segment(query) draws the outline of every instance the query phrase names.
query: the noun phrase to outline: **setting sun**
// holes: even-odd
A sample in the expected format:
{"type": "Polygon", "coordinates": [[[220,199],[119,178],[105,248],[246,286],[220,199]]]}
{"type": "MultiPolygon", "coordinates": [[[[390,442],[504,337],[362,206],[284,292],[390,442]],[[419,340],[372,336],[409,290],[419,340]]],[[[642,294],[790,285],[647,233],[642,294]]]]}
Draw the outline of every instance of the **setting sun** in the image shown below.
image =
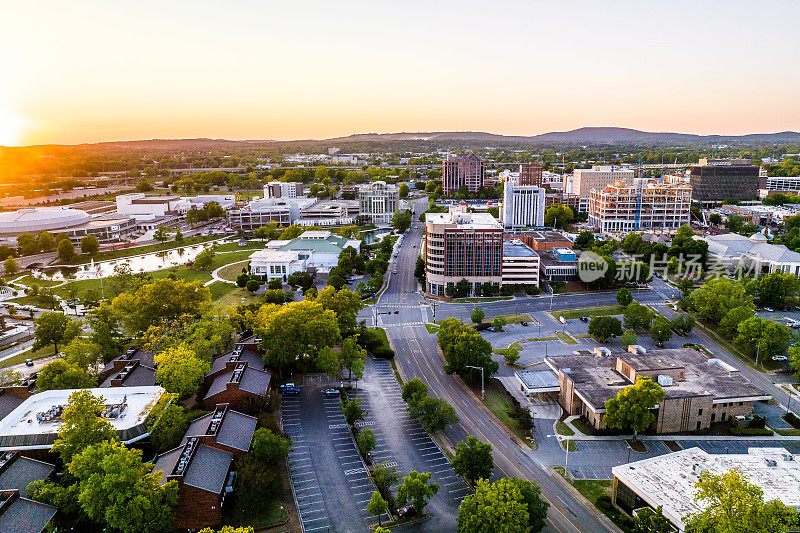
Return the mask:
{"type": "Polygon", "coordinates": [[[0,146],[12,146],[18,144],[20,140],[24,123],[23,120],[0,111],[0,146]]]}

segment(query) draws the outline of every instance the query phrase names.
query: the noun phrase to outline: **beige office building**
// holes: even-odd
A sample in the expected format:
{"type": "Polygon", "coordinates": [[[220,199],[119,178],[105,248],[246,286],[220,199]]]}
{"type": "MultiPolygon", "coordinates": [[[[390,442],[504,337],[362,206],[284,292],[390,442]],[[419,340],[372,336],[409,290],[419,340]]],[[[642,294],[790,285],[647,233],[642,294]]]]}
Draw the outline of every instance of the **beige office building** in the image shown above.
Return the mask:
{"type": "Polygon", "coordinates": [[[631,169],[613,166],[600,166],[596,165],[589,169],[574,169],[571,181],[571,191],[565,188],[565,192],[577,195],[581,198],[589,198],[592,189],[601,189],[618,181],[632,182],[635,175],[634,171],[631,169]]]}

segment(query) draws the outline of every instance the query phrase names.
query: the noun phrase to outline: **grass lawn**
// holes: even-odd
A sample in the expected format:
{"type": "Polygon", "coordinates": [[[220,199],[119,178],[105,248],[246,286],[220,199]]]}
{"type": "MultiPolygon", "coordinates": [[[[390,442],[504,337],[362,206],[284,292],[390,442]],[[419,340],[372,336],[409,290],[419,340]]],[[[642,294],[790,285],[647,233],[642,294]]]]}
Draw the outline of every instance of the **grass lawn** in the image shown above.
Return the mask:
{"type": "MultiPolygon", "coordinates": [[[[29,305],[38,307],[37,304],[38,298],[31,296],[25,296],[21,297],[17,297],[6,301],[16,303],[22,305],[29,305]]],[[[23,312],[18,311],[19,314],[23,312]]]]}
{"type": "Polygon", "coordinates": [[[214,248],[216,252],[232,252],[244,250],[257,250],[264,249],[268,241],[248,241],[247,245],[243,246],[239,246],[238,241],[218,245],[214,248]]]}
{"type": "Polygon", "coordinates": [[[589,427],[583,419],[578,418],[572,421],[572,426],[578,430],[582,433],[588,435],[593,434],[592,430],[589,427]]]}
{"type": "Polygon", "coordinates": [[[254,303],[263,303],[263,299],[262,295],[253,294],[246,289],[243,289],[231,284],[219,282],[213,282],[209,287],[211,294],[211,299],[214,304],[219,310],[223,310],[232,305],[236,305],[254,303]]]}
{"type": "Polygon", "coordinates": [[[583,308],[562,310],[553,312],[553,315],[557,318],[562,317],[566,319],[576,319],[582,316],[590,317],[607,315],[611,316],[616,315],[621,315],[625,309],[622,306],[616,305],[610,306],[603,306],[583,308]]]}
{"type": "Polygon", "coordinates": [[[708,324],[697,321],[696,326],[725,349],[753,368],[762,371],[776,370],[782,368],[781,362],[773,361],[767,357],[763,357],[759,359],[759,365],[755,364],[755,357],[744,353],[737,349],[728,341],[724,339],[708,324]]]}
{"type": "Polygon", "coordinates": [[[511,344],[508,348],[513,348],[521,351],[523,349],[522,345],[523,343],[549,341],[556,340],[559,338],[552,336],[548,337],[536,338],[530,338],[517,341],[511,344]]]}
{"type": "Polygon", "coordinates": [[[569,439],[570,440],[562,440],[559,442],[562,449],[566,450],[569,452],[574,452],[577,450],[577,446],[575,442],[573,440],[569,439]]]}
{"type": "MultiPolygon", "coordinates": [[[[536,444],[534,440],[529,440],[527,435],[520,430],[515,419],[511,418],[508,414],[512,407],[510,398],[507,392],[498,381],[494,379],[490,379],[486,385],[485,396],[483,403],[496,417],[524,442],[528,444],[531,448],[536,448],[536,444]]],[[[480,395],[479,385],[472,390],[477,389],[476,394],[480,395]]]]}
{"type": "Polygon", "coordinates": [[[556,331],[555,334],[557,337],[567,344],[578,344],[578,341],[577,341],[568,334],[564,332],[560,332],[556,331]]]}
{"type": "Polygon", "coordinates": [[[35,360],[55,355],[54,345],[50,345],[34,352],[30,349],[4,360],[0,361],[0,368],[5,368],[22,363],[26,360],[29,359],[35,360]]]}
{"type": "Polygon", "coordinates": [[[435,324],[426,323],[425,326],[429,334],[437,334],[440,328],[440,326],[435,324]]]}
{"type": "MultiPolygon", "coordinates": [[[[612,494],[612,480],[574,480],[569,482],[587,499],[624,531],[627,532],[632,531],[630,518],[625,515],[610,503],[610,499],[612,494]]],[[[564,476],[565,472],[563,467],[554,467],[555,471],[564,476]]]]}
{"type": "Polygon", "coordinates": [[[15,283],[30,286],[34,284],[40,287],[50,287],[61,284],[63,281],[52,280],[38,279],[30,275],[26,275],[16,280],[15,279],[15,283]]]}
{"type": "Polygon", "coordinates": [[[238,276],[242,273],[242,269],[247,267],[246,263],[247,259],[242,260],[242,262],[232,263],[224,267],[218,272],[218,276],[224,279],[231,281],[235,281],[238,276]]]}
{"type": "Polygon", "coordinates": [[[534,325],[538,325],[538,322],[537,322],[527,314],[516,314],[512,315],[503,315],[506,320],[508,324],[518,324],[524,321],[530,324],[534,325]]]}
{"type": "Polygon", "coordinates": [[[237,509],[232,514],[240,518],[235,525],[242,526],[250,526],[254,528],[262,528],[279,525],[285,522],[288,518],[288,514],[283,504],[274,500],[265,507],[266,508],[259,510],[263,512],[247,512],[243,513],[237,504],[237,509]]]}
{"type": "MultiPolygon", "coordinates": [[[[218,235],[215,236],[198,236],[186,238],[179,244],[171,240],[160,244],[156,244],[141,246],[132,246],[125,248],[103,251],[94,256],[94,262],[114,259],[155,252],[181,248],[222,238],[218,235]]],[[[63,262],[55,263],[61,265],[78,265],[88,263],[92,260],[91,256],[83,254],[78,254],[72,260],[63,262]]]]}
{"type": "Polygon", "coordinates": [[[559,435],[572,436],[574,435],[574,431],[567,425],[563,421],[559,421],[556,426],[556,430],[559,435]]]}

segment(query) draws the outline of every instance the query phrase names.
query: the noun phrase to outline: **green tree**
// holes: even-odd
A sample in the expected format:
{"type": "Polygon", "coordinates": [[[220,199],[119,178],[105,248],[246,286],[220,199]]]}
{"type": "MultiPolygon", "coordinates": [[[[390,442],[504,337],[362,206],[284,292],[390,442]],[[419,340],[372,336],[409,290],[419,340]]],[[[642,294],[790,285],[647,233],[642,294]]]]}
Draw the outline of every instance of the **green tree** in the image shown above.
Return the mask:
{"type": "Polygon", "coordinates": [[[682,335],[688,335],[692,330],[694,326],[695,322],[694,318],[690,315],[679,315],[674,318],[670,321],[671,327],[678,333],[682,335]]]}
{"type": "Polygon", "coordinates": [[[655,510],[647,507],[638,510],[634,518],[633,533],[671,533],[673,530],[671,523],[663,514],[663,510],[662,506],[658,506],[655,510]]]}
{"type": "Polygon", "coordinates": [[[73,389],[90,388],[97,385],[93,377],[85,371],[73,365],[62,359],[57,359],[47,364],[42,368],[36,381],[37,387],[42,390],[61,389],[73,389]]]}
{"type": "Polygon", "coordinates": [[[617,303],[623,307],[627,307],[633,300],[632,294],[629,289],[623,287],[617,292],[616,299],[617,303]]]}
{"type": "Polygon", "coordinates": [[[433,398],[426,396],[412,403],[409,403],[409,417],[419,419],[429,431],[434,432],[444,429],[447,426],[458,422],[458,417],[453,407],[441,398],[433,398]]]}
{"type": "Polygon", "coordinates": [[[478,324],[482,322],[485,316],[485,315],[484,311],[479,308],[475,307],[471,315],[471,320],[473,323],[478,324]]]}
{"type": "Polygon", "coordinates": [[[255,330],[262,339],[260,347],[265,353],[265,361],[271,366],[284,367],[293,364],[299,359],[309,358],[314,359],[323,347],[332,346],[340,340],[339,327],[335,313],[331,310],[325,310],[318,302],[306,300],[299,302],[294,302],[281,306],[269,304],[262,306],[255,318],[255,330]]]}
{"type": "Polygon", "coordinates": [[[323,309],[333,311],[336,315],[340,332],[344,335],[349,334],[355,330],[357,313],[363,308],[363,304],[359,295],[346,288],[337,290],[332,287],[326,287],[320,291],[314,301],[321,305],[323,309]]]}
{"type": "Polygon", "coordinates": [[[501,315],[495,317],[492,322],[493,327],[497,330],[502,330],[507,325],[507,321],[505,317],[501,315]]]}
{"type": "Polygon", "coordinates": [[[165,393],[147,417],[147,425],[151,441],[156,450],[161,451],[172,449],[180,443],[189,425],[187,413],[177,400],[177,395],[165,393]]]}
{"type": "Polygon", "coordinates": [[[96,255],[99,251],[99,242],[96,237],[91,235],[87,235],[82,238],[80,242],[81,248],[81,253],[86,254],[92,256],[96,255]]]}
{"type": "Polygon", "coordinates": [[[46,251],[50,251],[54,249],[56,245],[56,238],[50,233],[46,231],[41,231],[36,237],[36,243],[39,250],[46,251]]]}
{"type": "Polygon", "coordinates": [[[124,343],[123,345],[122,323],[120,318],[113,310],[111,304],[106,302],[102,302],[99,307],[94,308],[85,318],[91,332],[89,337],[91,341],[99,345],[103,362],[108,362],[117,357],[123,352],[124,343]]]}
{"type": "Polygon", "coordinates": [[[444,320],[440,326],[438,334],[438,342],[443,351],[446,363],[444,372],[451,373],[457,373],[470,381],[474,382],[480,379],[480,372],[468,367],[469,366],[484,367],[485,380],[499,370],[499,364],[491,359],[492,349],[491,344],[472,328],[463,324],[457,319],[451,317],[444,320]]]}
{"type": "Polygon", "coordinates": [[[116,432],[111,424],[104,418],[100,416],[104,409],[104,400],[93,395],[87,390],[79,390],[70,394],[67,405],[62,414],[62,423],[59,427],[58,438],[55,442],[52,450],[59,455],[65,464],[69,464],[73,457],[89,446],[105,441],[117,440],[116,432]]]}
{"type": "Polygon", "coordinates": [[[177,481],[170,481],[161,486],[161,472],[151,472],[152,467],[141,459],[142,451],[126,447],[117,441],[104,441],[87,447],[73,458],[68,467],[69,473],[77,479],[78,491],[78,501],[85,512],[92,519],[122,533],[137,533],[141,531],[168,531],[173,519],[172,508],[176,505],[178,497],[177,481]]]}
{"type": "Polygon", "coordinates": [[[251,279],[246,282],[246,287],[249,292],[254,293],[260,288],[260,284],[258,280],[251,279]]]}
{"type": "Polygon", "coordinates": [[[17,237],[16,241],[22,255],[32,255],[38,253],[41,249],[38,244],[37,239],[34,235],[28,233],[24,233],[17,237]]]}
{"type": "Polygon", "coordinates": [[[357,446],[362,456],[365,457],[374,449],[376,444],[374,431],[368,428],[365,428],[360,431],[356,440],[357,446]]]}
{"type": "Polygon", "coordinates": [[[90,339],[78,337],[71,340],[63,349],[64,357],[67,362],[76,367],[91,374],[95,374],[98,366],[103,362],[101,346],[90,339]]]}
{"type": "Polygon", "coordinates": [[[166,277],[140,286],[133,293],[123,292],[112,301],[112,308],[130,332],[136,334],[146,331],[152,325],[157,325],[165,320],[174,320],[183,315],[198,317],[206,314],[210,306],[210,290],[199,281],[186,282],[182,280],[173,280],[166,277]]]}
{"type": "Polygon", "coordinates": [[[63,343],[67,343],[80,334],[80,329],[79,325],[60,312],[45,312],[34,320],[35,330],[35,339],[32,349],[36,351],[43,348],[49,344],[53,344],[55,352],[58,352],[58,346],[63,343]]]}
{"type": "Polygon", "coordinates": [[[586,250],[591,248],[595,240],[595,237],[593,233],[589,231],[583,230],[579,234],[575,242],[575,248],[582,250],[586,250]]]}
{"type": "Polygon", "coordinates": [[[650,328],[653,318],[653,312],[645,306],[636,302],[631,302],[626,308],[623,314],[623,323],[625,328],[637,331],[645,330],[650,328]]]}
{"type": "Polygon", "coordinates": [[[402,388],[402,399],[409,404],[413,403],[422,398],[427,397],[429,389],[423,381],[415,377],[404,384],[402,388]]]}
{"type": "Polygon", "coordinates": [[[700,512],[690,515],[686,521],[687,529],[700,532],[717,533],[777,533],[787,531],[798,525],[798,514],[796,510],[786,506],[779,500],[764,501],[762,489],[748,481],[746,477],[737,469],[732,469],[722,474],[716,474],[708,470],[701,473],[700,478],[695,485],[695,500],[704,508],[700,512]]]}
{"type": "Polygon", "coordinates": [[[348,369],[348,379],[355,375],[357,380],[363,377],[367,352],[357,344],[357,337],[348,337],[343,340],[341,351],[339,358],[343,369],[348,369]]]}
{"type": "Polygon", "coordinates": [[[412,215],[411,211],[406,210],[402,210],[394,213],[392,217],[392,227],[399,233],[405,233],[411,225],[412,221],[412,215]]]}
{"type": "Polygon", "coordinates": [[[16,260],[12,257],[7,257],[3,263],[4,274],[8,276],[12,276],[16,274],[19,270],[19,266],[16,260]]]}
{"type": "Polygon", "coordinates": [[[288,456],[291,449],[291,440],[280,435],[274,434],[270,429],[264,428],[259,428],[254,432],[251,450],[251,456],[265,467],[275,467],[284,462],[288,456]]]}
{"type": "Polygon", "coordinates": [[[66,239],[60,241],[57,247],[57,254],[59,259],[63,261],[69,261],[73,259],[76,255],[74,246],[70,240],[66,239]]]}
{"type": "Polygon", "coordinates": [[[788,306],[794,306],[798,304],[798,293],[800,290],[800,281],[794,274],[787,272],[774,272],[774,273],[763,275],[756,280],[757,284],[757,288],[758,302],[760,306],[767,306],[779,308],[784,308],[788,306]]]}
{"type": "Polygon", "coordinates": [[[637,344],[638,339],[635,331],[631,330],[627,330],[621,335],[620,339],[621,343],[626,347],[632,345],[637,344]]]}
{"type": "Polygon", "coordinates": [[[512,347],[510,347],[505,349],[503,353],[503,357],[507,364],[512,366],[519,360],[520,356],[519,350],[512,347]]]}
{"type": "Polygon", "coordinates": [[[425,278],[426,278],[425,263],[424,258],[418,257],[416,261],[414,275],[420,284],[424,284],[425,278]]]}
{"type": "Polygon", "coordinates": [[[154,359],[156,366],[156,373],[159,383],[168,391],[184,398],[196,392],[205,375],[210,369],[210,363],[199,358],[196,353],[183,345],[171,347],[160,353],[154,355],[154,359]]]}
{"type": "Polygon", "coordinates": [[[719,322],[719,331],[721,335],[727,339],[732,339],[737,336],[739,324],[750,318],[755,316],[755,309],[750,305],[743,305],[730,309],[719,322]]]}
{"type": "Polygon", "coordinates": [[[457,529],[458,533],[525,533],[531,531],[527,506],[518,487],[511,478],[503,478],[494,483],[490,483],[484,479],[478,479],[476,487],[476,492],[465,497],[458,510],[457,529]]]}
{"type": "Polygon", "coordinates": [[[561,204],[553,204],[546,209],[544,219],[545,226],[557,228],[564,228],[574,220],[574,212],[568,207],[561,204]]]}
{"type": "Polygon", "coordinates": [[[363,411],[360,405],[360,402],[357,398],[346,402],[340,400],[341,407],[347,423],[348,425],[353,426],[357,420],[363,419],[363,411]]]}
{"type": "Polygon", "coordinates": [[[240,288],[245,288],[247,284],[250,280],[250,278],[248,274],[244,272],[242,272],[237,276],[236,281],[236,285],[240,288]]]}
{"type": "Polygon", "coordinates": [[[214,259],[216,254],[211,247],[208,247],[203,250],[196,256],[192,266],[194,269],[203,271],[210,270],[214,263],[214,259]]]}
{"type": "Polygon", "coordinates": [[[410,189],[408,185],[404,183],[399,185],[399,195],[401,199],[406,199],[409,195],[410,189]]]}
{"type": "Polygon", "coordinates": [[[719,277],[708,281],[701,287],[693,291],[690,297],[691,303],[699,318],[718,324],[731,309],[742,306],[751,306],[753,301],[751,295],[747,294],[743,284],[725,277],[719,277]]]}
{"type": "Polygon", "coordinates": [[[542,498],[540,487],[534,483],[517,477],[512,477],[513,482],[522,495],[522,499],[527,505],[529,524],[532,532],[538,532],[544,528],[549,504],[542,498]]]}
{"type": "Polygon", "coordinates": [[[622,334],[622,324],[617,318],[609,316],[596,316],[591,318],[588,328],[588,333],[597,341],[603,343],[607,342],[610,338],[618,336],[622,334]]]}
{"type": "Polygon", "coordinates": [[[335,378],[337,376],[340,366],[339,356],[335,353],[331,347],[326,346],[320,350],[320,352],[316,359],[316,365],[318,370],[335,378]]]}
{"type": "Polygon", "coordinates": [[[454,459],[451,462],[455,472],[465,478],[469,483],[474,485],[478,479],[488,479],[492,474],[494,467],[491,445],[480,441],[470,434],[465,440],[458,443],[456,447],[454,459]]]}
{"type": "Polygon", "coordinates": [[[183,243],[184,239],[184,236],[182,232],[181,232],[179,228],[176,232],[174,239],[175,243],[179,244],[183,243]]]}
{"type": "Polygon", "coordinates": [[[303,293],[313,286],[313,279],[309,273],[304,271],[299,271],[288,275],[287,282],[291,287],[296,288],[300,287],[303,291],[303,293]]]}
{"type": "Polygon", "coordinates": [[[620,390],[615,398],[610,399],[605,402],[606,413],[604,417],[604,421],[607,427],[633,431],[635,440],[638,433],[647,430],[656,418],[651,409],[664,400],[665,394],[662,388],[648,377],[638,376],[635,384],[620,390]]]}
{"type": "MultiPolygon", "coordinates": [[[[155,231],[153,235],[154,240],[156,240],[162,243],[166,242],[169,238],[168,232],[163,226],[159,226],[155,231]]],[[[192,222],[187,215],[187,217],[187,222],[192,222]]]]}
{"type": "Polygon", "coordinates": [[[759,354],[759,359],[779,355],[783,355],[786,351],[791,334],[790,330],[785,326],[770,320],[758,317],[752,317],[738,324],[737,330],[738,334],[734,340],[735,347],[752,356],[759,354]]]}
{"type": "Polygon", "coordinates": [[[374,491],[370,500],[367,504],[367,511],[379,518],[379,528],[383,529],[382,528],[381,516],[388,510],[388,504],[386,500],[385,501],[378,490],[374,491]]]}
{"type": "Polygon", "coordinates": [[[659,316],[653,322],[650,329],[650,335],[657,344],[662,345],[670,339],[672,335],[672,328],[670,322],[659,316]]]}
{"type": "Polygon", "coordinates": [[[397,491],[399,504],[403,505],[410,500],[413,504],[416,512],[420,515],[427,504],[429,499],[435,495],[439,489],[438,483],[430,483],[431,473],[422,473],[412,470],[398,487],[397,491]]]}

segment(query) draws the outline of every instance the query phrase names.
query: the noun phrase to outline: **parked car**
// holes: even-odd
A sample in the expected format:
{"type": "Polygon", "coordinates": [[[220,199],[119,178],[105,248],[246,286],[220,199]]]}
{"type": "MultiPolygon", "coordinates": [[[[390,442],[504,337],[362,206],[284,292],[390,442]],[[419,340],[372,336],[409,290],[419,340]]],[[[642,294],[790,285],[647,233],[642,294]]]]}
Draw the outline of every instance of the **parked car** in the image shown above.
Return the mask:
{"type": "Polygon", "coordinates": [[[337,398],[341,394],[339,389],[332,388],[328,388],[323,391],[323,394],[327,396],[337,396],[337,398]]]}
{"type": "Polygon", "coordinates": [[[287,383],[280,386],[279,389],[280,394],[298,394],[300,390],[294,383],[287,383]]]}
{"type": "Polygon", "coordinates": [[[772,309],[774,308],[767,307],[763,307],[764,311],[771,312],[775,311],[772,309]]]}
{"type": "Polygon", "coordinates": [[[25,364],[27,367],[31,367],[34,366],[34,363],[32,359],[26,359],[25,364]]]}
{"type": "Polygon", "coordinates": [[[788,359],[787,356],[783,355],[774,355],[776,356],[772,356],[772,360],[775,361],[785,361],[788,359]]]}
{"type": "Polygon", "coordinates": [[[399,517],[404,517],[412,515],[414,512],[414,508],[413,504],[408,504],[404,506],[399,508],[398,507],[397,513],[399,517]]]}
{"type": "Polygon", "coordinates": [[[581,315],[580,320],[585,323],[589,321],[588,317],[584,316],[582,316],[581,315]]]}
{"type": "Polygon", "coordinates": [[[526,321],[522,321],[520,322],[521,326],[526,327],[528,326],[528,323],[526,321]]]}

